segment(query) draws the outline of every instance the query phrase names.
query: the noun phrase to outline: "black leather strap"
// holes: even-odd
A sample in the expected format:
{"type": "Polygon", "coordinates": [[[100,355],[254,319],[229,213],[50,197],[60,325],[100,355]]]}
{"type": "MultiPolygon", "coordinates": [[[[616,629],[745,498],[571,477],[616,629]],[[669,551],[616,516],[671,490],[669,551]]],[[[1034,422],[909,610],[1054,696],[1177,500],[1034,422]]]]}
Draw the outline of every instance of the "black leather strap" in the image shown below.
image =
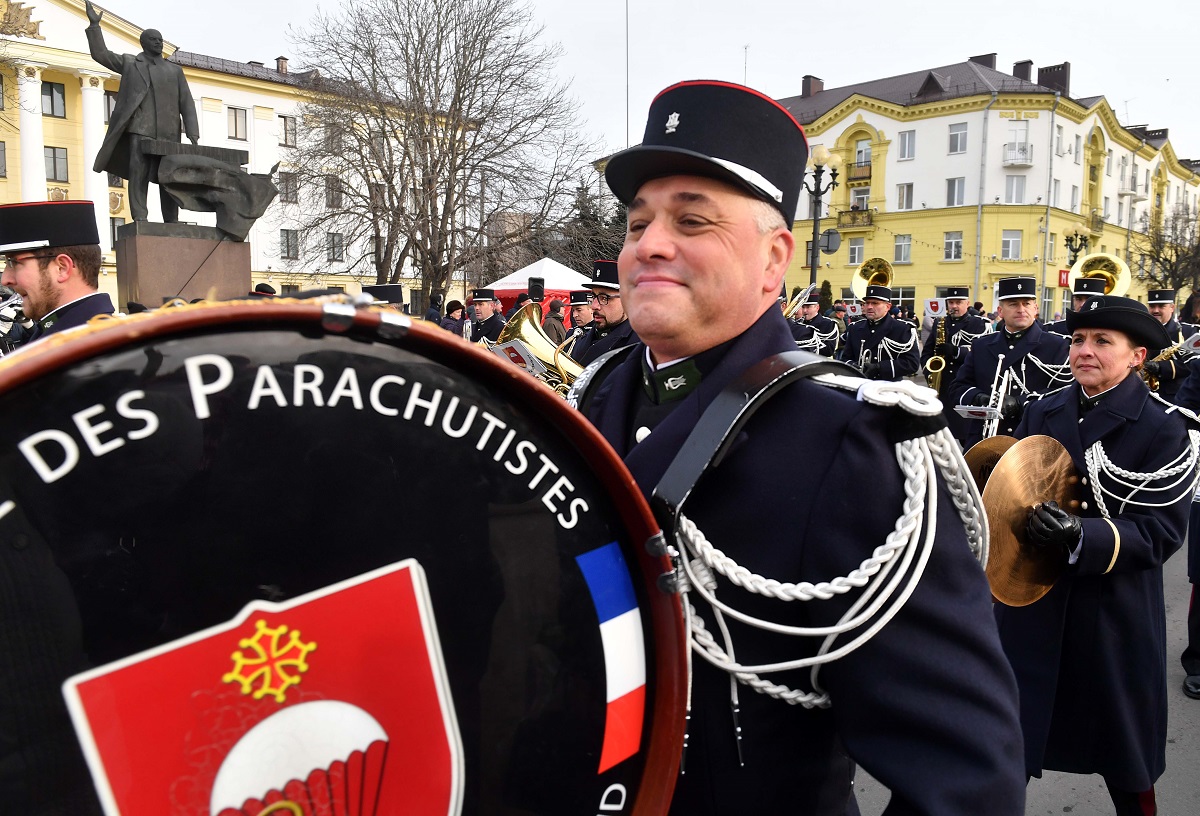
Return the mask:
{"type": "Polygon", "coordinates": [[[799,378],[807,378],[826,373],[858,376],[858,372],[847,364],[798,350],[776,354],[761,361],[748,369],[726,387],[703,413],[687,440],[655,488],[650,501],[652,511],[664,532],[672,533],[677,523],[680,509],[705,470],[719,465],[743,426],[767,400],[785,386],[799,378]]]}

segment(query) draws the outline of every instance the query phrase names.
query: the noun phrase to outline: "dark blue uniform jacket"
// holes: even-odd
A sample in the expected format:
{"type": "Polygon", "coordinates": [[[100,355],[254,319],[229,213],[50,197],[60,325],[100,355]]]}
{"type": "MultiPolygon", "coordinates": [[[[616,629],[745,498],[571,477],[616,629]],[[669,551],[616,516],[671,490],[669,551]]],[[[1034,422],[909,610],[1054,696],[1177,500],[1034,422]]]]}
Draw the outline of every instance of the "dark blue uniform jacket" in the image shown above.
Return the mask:
{"type": "Polygon", "coordinates": [[[915,329],[909,324],[888,315],[876,322],[865,319],[854,322],[847,330],[842,348],[837,358],[859,368],[865,355],[869,354],[868,362],[878,362],[881,368],[877,379],[894,381],[916,373],[920,367],[919,349],[915,340],[915,329]],[[899,344],[910,344],[907,349],[894,355],[882,347],[884,338],[899,344]]]}
{"type": "Polygon", "coordinates": [[[98,292],[79,299],[54,311],[38,322],[43,327],[34,339],[83,325],[95,315],[112,315],[115,310],[107,293],[98,292]]]}
{"type": "MultiPolygon", "coordinates": [[[[942,488],[937,510],[938,540],[922,580],[900,613],[873,639],[847,657],[821,669],[819,680],[832,696],[832,708],[807,710],[739,687],[746,766],[739,768],[730,713],[728,676],[696,657],[687,774],[679,778],[671,813],[692,816],[787,813],[842,816],[851,793],[852,759],[894,791],[886,814],[1023,814],[1024,788],[1015,682],[997,641],[983,572],[969,551],[955,510],[942,488]]],[[[903,482],[888,435],[907,414],[858,402],[852,394],[803,380],[787,387],[755,412],[720,467],[703,475],[683,510],[716,546],[758,574],[786,581],[822,581],[849,574],[883,542],[901,513],[903,482]],[[796,461],[809,463],[804,479],[796,479],[796,461]]],[[[772,307],[747,331],[729,343],[723,357],[641,443],[631,446],[630,411],[641,397],[644,346],[639,345],[597,388],[587,414],[625,461],[643,492],[648,497],[708,405],[736,375],[769,355],[795,348],[780,309],[772,307]]],[[[751,595],[722,581],[717,596],[750,614],[795,625],[831,626],[847,611],[857,592],[828,601],[786,603],[751,595]]],[[[819,639],[787,638],[730,622],[737,658],[745,664],[790,659],[815,653],[819,639]]],[[[774,676],[794,687],[809,688],[807,671],[774,676]]]]}
{"type": "Polygon", "coordinates": [[[638,337],[627,319],[611,328],[607,328],[602,332],[593,324],[577,341],[572,350],[571,356],[578,362],[584,365],[590,364],[604,354],[615,349],[634,344],[638,342],[638,337]]]}

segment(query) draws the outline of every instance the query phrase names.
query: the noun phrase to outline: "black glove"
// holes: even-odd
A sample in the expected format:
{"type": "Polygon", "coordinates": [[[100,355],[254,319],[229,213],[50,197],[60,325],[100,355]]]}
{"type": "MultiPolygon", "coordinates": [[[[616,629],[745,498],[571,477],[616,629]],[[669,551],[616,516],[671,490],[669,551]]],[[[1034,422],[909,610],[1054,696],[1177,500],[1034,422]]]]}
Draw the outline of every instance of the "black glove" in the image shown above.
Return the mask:
{"type": "Polygon", "coordinates": [[[976,406],[987,406],[990,402],[990,393],[980,391],[976,393],[973,399],[973,404],[976,406]]]}
{"type": "Polygon", "coordinates": [[[862,370],[863,376],[868,379],[874,380],[879,378],[880,372],[880,364],[872,362],[865,365],[862,370]]]}
{"type": "Polygon", "coordinates": [[[1145,374],[1151,376],[1158,376],[1161,374],[1162,366],[1161,362],[1152,360],[1144,362],[1142,369],[1145,374]]]}
{"type": "Polygon", "coordinates": [[[1019,402],[1017,398],[1011,395],[1007,395],[1002,398],[1000,406],[1000,411],[1003,418],[1011,420],[1015,419],[1019,419],[1023,411],[1023,405],[1019,402]]]}
{"type": "Polygon", "coordinates": [[[1061,509],[1055,501],[1038,504],[1030,513],[1027,522],[1027,534],[1029,543],[1033,546],[1042,549],[1053,547],[1060,547],[1068,551],[1076,547],[1083,532],[1080,518],[1061,509]]]}
{"type": "Polygon", "coordinates": [[[935,355],[943,357],[948,361],[955,360],[956,355],[950,343],[945,343],[935,346],[935,355]]]}

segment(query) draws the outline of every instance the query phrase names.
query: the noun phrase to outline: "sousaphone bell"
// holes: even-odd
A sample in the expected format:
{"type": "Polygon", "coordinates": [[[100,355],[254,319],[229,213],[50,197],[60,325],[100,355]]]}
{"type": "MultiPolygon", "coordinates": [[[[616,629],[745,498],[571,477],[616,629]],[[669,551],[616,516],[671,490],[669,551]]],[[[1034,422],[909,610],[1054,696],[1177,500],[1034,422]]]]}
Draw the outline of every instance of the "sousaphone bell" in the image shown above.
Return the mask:
{"type": "Polygon", "coordinates": [[[1131,274],[1128,265],[1120,258],[1112,254],[1100,252],[1086,255],[1079,258],[1070,270],[1067,283],[1069,289],[1074,292],[1075,283],[1080,277],[1104,279],[1105,284],[1104,295],[1123,296],[1128,292],[1131,281],[1131,274]]]}
{"type": "Polygon", "coordinates": [[[875,285],[879,286],[890,287],[893,279],[893,267],[886,259],[879,257],[874,257],[863,262],[855,272],[851,280],[851,288],[857,301],[865,299],[868,286],[875,285]]]}

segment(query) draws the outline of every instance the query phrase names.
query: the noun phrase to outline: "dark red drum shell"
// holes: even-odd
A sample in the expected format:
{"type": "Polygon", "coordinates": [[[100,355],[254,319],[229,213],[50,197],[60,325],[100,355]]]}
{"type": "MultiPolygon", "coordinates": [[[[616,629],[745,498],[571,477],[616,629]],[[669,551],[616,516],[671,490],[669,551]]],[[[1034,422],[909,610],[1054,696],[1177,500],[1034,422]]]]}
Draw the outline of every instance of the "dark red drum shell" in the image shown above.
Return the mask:
{"type": "Polygon", "coordinates": [[[682,612],[678,597],[664,594],[656,585],[657,577],[671,568],[668,559],[649,555],[641,544],[659,531],[653,516],[627,468],[595,428],[549,388],[531,381],[528,374],[483,349],[430,324],[371,308],[358,308],[338,321],[327,321],[326,305],[312,302],[283,300],[270,302],[244,301],[171,308],[129,318],[97,321],[79,330],[52,336],[0,361],[0,394],[62,369],[140,341],[247,328],[323,327],[326,333],[363,336],[409,350],[511,396],[513,403],[547,419],[583,454],[598,480],[612,498],[632,542],[651,617],[647,650],[653,653],[654,689],[648,738],[643,740],[644,774],[630,813],[647,815],[667,812],[679,767],[684,731],[683,715],[686,692],[686,648],[682,612]]]}

